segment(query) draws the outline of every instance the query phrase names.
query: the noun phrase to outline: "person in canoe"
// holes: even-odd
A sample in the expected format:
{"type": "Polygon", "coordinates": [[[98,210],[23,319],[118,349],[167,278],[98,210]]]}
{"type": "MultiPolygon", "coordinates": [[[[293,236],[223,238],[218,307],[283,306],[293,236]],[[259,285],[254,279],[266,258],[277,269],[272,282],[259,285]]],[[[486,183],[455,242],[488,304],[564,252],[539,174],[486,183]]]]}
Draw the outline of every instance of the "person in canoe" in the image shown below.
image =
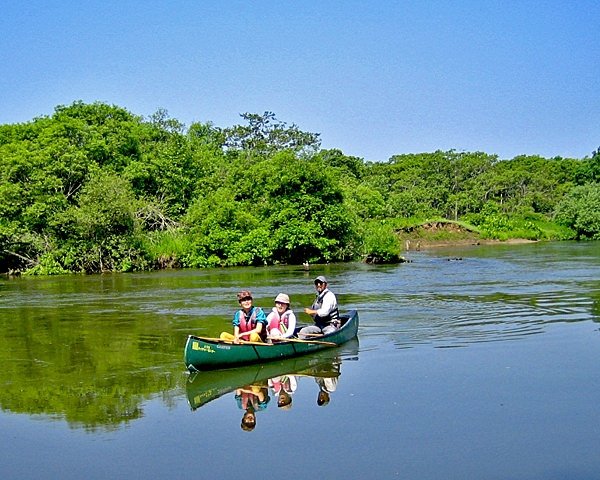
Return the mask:
{"type": "Polygon", "coordinates": [[[268,331],[268,337],[271,339],[283,339],[291,337],[294,333],[296,326],[296,317],[290,306],[290,300],[288,295],[280,292],[275,299],[275,305],[267,317],[268,331]]]}
{"type": "Polygon", "coordinates": [[[315,288],[317,292],[316,298],[310,309],[305,307],[304,312],[314,318],[315,325],[308,326],[301,329],[298,335],[299,339],[305,339],[315,334],[328,334],[340,328],[340,320],[336,296],[328,287],[327,279],[323,276],[318,276],[314,281],[315,288]]]}
{"type": "Polygon", "coordinates": [[[234,333],[221,332],[220,339],[238,343],[242,340],[246,340],[254,342],[262,342],[266,341],[267,333],[267,319],[263,310],[259,307],[253,306],[253,298],[250,290],[243,290],[237,294],[237,296],[241,309],[236,312],[232,322],[234,329],[234,333]]]}

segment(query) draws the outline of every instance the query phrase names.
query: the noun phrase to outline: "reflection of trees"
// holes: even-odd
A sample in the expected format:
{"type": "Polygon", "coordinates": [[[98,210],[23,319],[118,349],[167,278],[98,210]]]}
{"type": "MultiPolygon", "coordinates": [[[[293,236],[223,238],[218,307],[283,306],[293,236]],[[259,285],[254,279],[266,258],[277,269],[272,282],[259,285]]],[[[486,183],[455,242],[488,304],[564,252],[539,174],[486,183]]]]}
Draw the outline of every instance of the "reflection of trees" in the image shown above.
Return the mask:
{"type": "Polygon", "coordinates": [[[182,369],[181,361],[173,362],[173,357],[178,359],[182,343],[169,340],[169,332],[159,332],[150,336],[139,321],[112,318],[91,323],[89,319],[69,319],[69,310],[49,311],[40,317],[39,310],[31,311],[26,307],[19,309],[18,318],[8,319],[4,316],[0,317],[0,354],[3,366],[0,372],[0,408],[17,413],[40,414],[66,419],[72,426],[94,430],[101,427],[111,429],[143,415],[141,402],[161,392],[166,403],[172,400],[182,369]]]}

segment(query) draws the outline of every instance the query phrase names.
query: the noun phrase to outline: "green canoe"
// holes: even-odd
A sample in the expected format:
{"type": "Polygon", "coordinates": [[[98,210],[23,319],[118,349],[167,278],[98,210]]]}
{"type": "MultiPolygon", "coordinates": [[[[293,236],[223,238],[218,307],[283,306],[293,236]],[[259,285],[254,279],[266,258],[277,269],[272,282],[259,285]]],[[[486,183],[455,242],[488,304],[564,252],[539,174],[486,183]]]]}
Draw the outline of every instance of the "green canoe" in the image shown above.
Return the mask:
{"type": "Polygon", "coordinates": [[[211,370],[191,373],[186,384],[186,390],[189,406],[194,410],[238,388],[248,385],[266,385],[268,380],[275,377],[285,375],[308,376],[318,378],[337,378],[340,374],[340,365],[342,361],[355,360],[358,353],[358,339],[353,339],[339,349],[328,349],[311,354],[282,360],[242,366],[225,370],[211,370]]]}
{"type": "Polygon", "coordinates": [[[341,315],[342,325],[340,329],[327,335],[317,337],[313,340],[304,340],[292,339],[271,344],[265,344],[250,342],[246,342],[239,344],[189,335],[185,346],[184,361],[187,368],[191,372],[214,369],[234,367],[247,364],[278,360],[310,353],[328,348],[336,347],[345,343],[357,336],[359,321],[358,312],[354,310],[345,315],[341,315]]]}

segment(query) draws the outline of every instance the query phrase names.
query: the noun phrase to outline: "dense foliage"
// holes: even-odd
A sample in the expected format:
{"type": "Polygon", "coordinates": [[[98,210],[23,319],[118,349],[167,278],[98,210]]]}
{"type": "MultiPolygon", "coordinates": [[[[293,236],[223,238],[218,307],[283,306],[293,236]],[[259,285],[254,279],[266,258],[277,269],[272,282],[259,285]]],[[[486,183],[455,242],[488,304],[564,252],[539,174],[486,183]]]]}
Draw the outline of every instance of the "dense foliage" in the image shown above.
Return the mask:
{"type": "Polygon", "coordinates": [[[18,270],[44,274],[71,272],[125,271],[138,269],[340,261],[376,255],[382,262],[397,259],[401,248],[395,232],[408,224],[441,218],[467,222],[488,238],[600,238],[600,151],[585,159],[544,158],[537,156],[520,156],[508,161],[480,152],[438,152],[394,156],[386,162],[370,163],[336,150],[321,150],[319,136],[277,120],[273,113],[241,115],[245,123],[228,128],[195,122],[188,129],[161,109],[146,120],[122,108],[101,103],[58,106],[53,115],[40,117],[26,123],[0,126],[0,271],[18,270]]]}

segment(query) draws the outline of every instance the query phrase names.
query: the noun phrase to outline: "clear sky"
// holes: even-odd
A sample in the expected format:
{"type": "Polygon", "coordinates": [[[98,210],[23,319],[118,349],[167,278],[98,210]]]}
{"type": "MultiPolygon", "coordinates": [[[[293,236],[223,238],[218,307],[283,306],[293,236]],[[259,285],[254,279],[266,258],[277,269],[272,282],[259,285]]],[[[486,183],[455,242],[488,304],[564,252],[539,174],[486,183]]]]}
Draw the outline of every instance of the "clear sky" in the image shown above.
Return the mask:
{"type": "Polygon", "coordinates": [[[226,127],[243,122],[239,113],[273,111],[278,119],[321,134],[322,146],[373,161],[384,160],[395,154],[442,150],[481,151],[507,159],[522,154],[583,158],[600,146],[600,0],[442,0],[438,1],[334,0],[214,0],[127,1],[3,0],[0,15],[0,124],[25,122],[78,100],[99,101],[124,107],[135,114],[147,116],[162,108],[188,126],[196,120],[226,127]]]}

